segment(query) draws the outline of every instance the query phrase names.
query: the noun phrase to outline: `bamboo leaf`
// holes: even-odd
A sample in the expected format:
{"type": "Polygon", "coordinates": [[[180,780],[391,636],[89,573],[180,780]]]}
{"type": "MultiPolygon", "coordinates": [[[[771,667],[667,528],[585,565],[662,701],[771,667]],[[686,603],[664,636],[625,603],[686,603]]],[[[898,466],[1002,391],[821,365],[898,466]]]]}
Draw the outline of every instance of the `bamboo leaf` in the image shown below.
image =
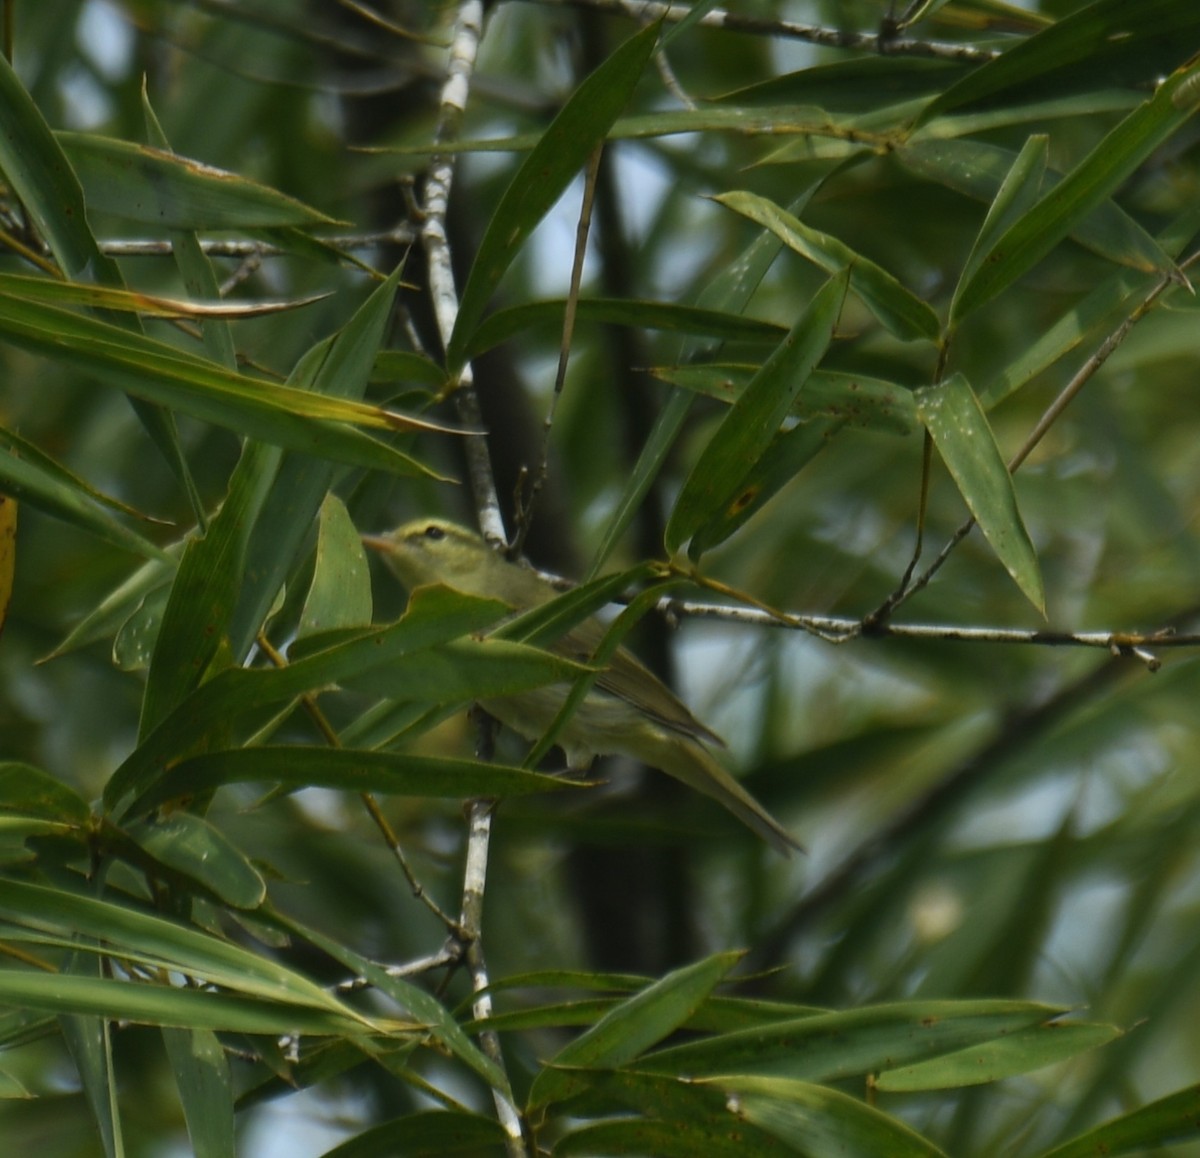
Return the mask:
{"type": "Polygon", "coordinates": [[[88,204],[96,209],[151,226],[176,230],[227,230],[284,227],[310,228],[338,223],[334,219],[286,195],[237,174],[215,168],[159,148],[90,133],[62,132],[54,134],[82,183],[88,204]]]}
{"type": "Polygon", "coordinates": [[[820,289],[795,325],[739,397],[690,472],[672,512],[665,534],[666,547],[672,553],[712,520],[753,500],[755,494],[746,495],[744,484],[749,469],[775,437],[794,400],[829,345],[851,276],[847,270],[820,289]]]}
{"type": "Polygon", "coordinates": [[[959,317],[972,312],[1009,286],[1041,260],[1089,214],[1131,176],[1147,157],[1180,129],[1195,109],[1178,107],[1172,97],[1191,75],[1183,68],[1162,83],[1152,98],[1133,111],[1102,139],[1087,157],[1002,233],[979,264],[973,277],[961,286],[956,301],[959,317]]]}
{"type": "Polygon", "coordinates": [[[648,26],[625,42],[579,86],[518,170],[492,216],[461,296],[459,310],[447,348],[447,366],[455,377],[467,358],[466,352],[493,293],[523,242],[553,205],[606,134],[631,95],[654,48],[659,32],[657,24],[648,26]]]}
{"type": "Polygon", "coordinates": [[[965,378],[957,374],[936,385],[919,389],[915,393],[918,412],[959,490],[993,550],[1030,602],[1044,614],[1044,593],[1036,553],[1020,515],[1011,478],[983,410],[965,378]]]}
{"type": "Polygon", "coordinates": [[[765,198],[749,192],[739,191],[716,196],[715,200],[770,230],[793,250],[831,274],[849,270],[850,287],[886,328],[903,340],[940,341],[941,325],[932,308],[905,288],[892,274],[855,251],[837,238],[807,226],[792,214],[765,198]]]}
{"type": "Polygon", "coordinates": [[[543,1069],[535,1079],[529,1094],[528,1106],[537,1108],[569,1096],[580,1089],[580,1079],[569,1071],[574,1067],[614,1067],[628,1063],[683,1024],[740,959],[742,953],[724,952],[676,970],[618,1005],[590,1029],[554,1055],[554,1068],[543,1069]]]}

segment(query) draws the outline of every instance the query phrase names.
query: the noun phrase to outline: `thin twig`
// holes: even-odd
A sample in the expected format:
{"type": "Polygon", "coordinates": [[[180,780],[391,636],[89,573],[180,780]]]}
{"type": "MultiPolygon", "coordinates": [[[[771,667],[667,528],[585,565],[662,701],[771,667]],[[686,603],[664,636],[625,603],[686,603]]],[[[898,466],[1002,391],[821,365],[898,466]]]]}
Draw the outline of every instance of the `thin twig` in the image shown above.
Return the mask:
{"type": "Polygon", "coordinates": [[[525,485],[526,474],[523,468],[516,497],[515,534],[508,550],[510,559],[519,556],[532,523],[534,504],[548,477],[551,440],[555,417],[565,384],[577,311],[578,300],[590,229],[596,186],[603,146],[599,144],[592,153],[587,167],[576,233],[574,256],[564,311],[562,335],[555,379],[543,426],[540,460],[529,484],[525,485]]]}
{"type": "MultiPolygon", "coordinates": [[[[459,304],[447,236],[446,221],[454,165],[452,154],[438,154],[432,158],[425,186],[421,237],[427,256],[430,295],[442,343],[447,343],[454,329],[459,304]]],[[[467,0],[460,7],[445,80],[435,140],[438,144],[454,140],[460,128],[482,29],[483,9],[479,0],[467,0]]],[[[485,435],[468,436],[463,442],[480,527],[488,541],[507,543],[485,435]]],[[[482,430],[482,416],[474,389],[471,364],[465,364],[453,395],[460,420],[470,429],[482,430]]]]}
{"type": "Polygon", "coordinates": [[[905,639],[928,641],[1006,644],[1054,647],[1080,647],[1138,656],[1152,668],[1157,668],[1158,662],[1148,650],[1200,647],[1200,632],[1178,633],[1164,629],[1141,632],[1105,630],[1075,631],[882,622],[866,633],[861,630],[861,621],[852,618],[781,613],[758,607],[721,605],[670,598],[659,602],[659,610],[674,617],[709,618],[738,623],[799,629],[834,643],[843,643],[859,637],[905,639]]]}
{"type": "MultiPolygon", "coordinates": [[[[1001,55],[999,51],[979,48],[973,45],[949,43],[846,31],[793,21],[766,19],[743,15],[722,9],[713,9],[698,20],[701,26],[762,36],[800,40],[827,47],[932,58],[972,63],[985,63],[1001,55]]],[[[587,9],[624,15],[640,21],[664,19],[669,23],[678,23],[688,16],[690,9],[687,5],[629,0],[533,0],[538,3],[587,9]]]]}

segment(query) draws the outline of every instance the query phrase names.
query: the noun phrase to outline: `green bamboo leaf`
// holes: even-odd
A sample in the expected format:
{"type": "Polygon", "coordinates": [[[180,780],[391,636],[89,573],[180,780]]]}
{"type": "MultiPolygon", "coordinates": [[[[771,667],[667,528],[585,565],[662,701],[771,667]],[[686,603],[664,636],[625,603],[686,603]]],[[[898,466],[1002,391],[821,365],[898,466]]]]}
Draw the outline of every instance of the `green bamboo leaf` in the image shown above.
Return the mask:
{"type": "MultiPolygon", "coordinates": [[[[123,279],[116,263],[101,252],[91,231],[82,190],[74,171],[43,117],[6,60],[0,63],[0,165],[64,273],[73,280],[88,281],[123,289],[123,279]]],[[[132,407],[188,497],[197,518],[203,518],[200,500],[180,443],[173,416],[141,397],[132,397],[132,407]]],[[[139,323],[132,319],[128,327],[136,332],[139,323]]]]}
{"type": "MultiPolygon", "coordinates": [[[[284,456],[275,473],[263,505],[246,540],[245,577],[229,628],[232,653],[238,660],[243,659],[310,537],[310,529],[335,476],[332,463],[293,453],[284,456]]],[[[388,325],[401,270],[399,266],[367,299],[332,339],[315,344],[298,362],[288,383],[306,386],[320,396],[358,401],[365,393],[372,367],[388,325]]],[[[359,572],[359,583],[370,586],[364,561],[359,572]]],[[[361,554],[360,544],[350,548],[361,554]]]]}
{"type": "Polygon", "coordinates": [[[438,363],[422,355],[407,351],[379,350],[376,355],[370,377],[371,384],[404,382],[437,391],[446,385],[446,372],[438,363]]]}
{"type": "MultiPolygon", "coordinates": [[[[993,144],[978,140],[938,140],[922,135],[898,147],[894,155],[910,171],[978,200],[991,204],[1016,162],[1018,154],[993,144]]],[[[1140,270],[1168,272],[1174,268],[1172,258],[1138,222],[1110,198],[1106,198],[1070,227],[1069,236],[1084,247],[1111,261],[1140,270]]],[[[1061,182],[1062,174],[1048,168],[1043,175],[1043,189],[1053,188],[1061,182]]]]}
{"type": "Polygon", "coordinates": [[[420,1112],[384,1122],[360,1133],[323,1154],[321,1158],[450,1158],[504,1158],[507,1153],[505,1132],[496,1120],[479,1115],[456,1111],[437,1110],[420,1112]]]}
{"type": "Polygon", "coordinates": [[[0,765],[0,815],[13,812],[80,825],[86,824],[91,814],[90,806],[75,790],[37,767],[16,761],[2,761],[0,765]]]}
{"type": "MultiPolygon", "coordinates": [[[[595,578],[627,529],[674,447],[693,400],[685,391],[674,391],[662,408],[640,451],[637,461],[623,489],[586,574],[587,579],[595,578]]],[[[739,255],[702,288],[697,298],[697,307],[739,317],[781,250],[782,244],[770,233],[762,231],[739,255]]],[[[791,207],[796,213],[802,210],[827,174],[822,172],[799,193],[791,207]]],[[[698,338],[681,346],[680,360],[699,356],[711,343],[698,338]]]]}
{"type": "Polygon", "coordinates": [[[570,682],[588,672],[588,668],[543,650],[494,638],[460,640],[426,649],[416,656],[384,666],[374,665],[360,673],[347,674],[340,686],[381,698],[434,705],[467,704],[474,700],[505,696],[553,683],[570,682]]]}
{"type": "Polygon", "coordinates": [[[579,787],[570,781],[501,764],[399,753],[336,748],[287,745],[245,748],[211,752],[183,760],[158,779],[152,789],[137,800],[137,811],[153,808],[186,796],[237,783],[271,783],[288,792],[314,786],[335,790],[436,798],[509,797],[579,787]]]}
{"type": "MultiPolygon", "coordinates": [[[[100,1135],[106,1158],[124,1158],[125,1153],[116,1090],[116,1079],[112,1048],[112,1026],[109,1021],[98,1017],[78,1016],[68,1013],[58,1017],[63,1036],[80,1078],[83,1090],[100,1135]]],[[[98,958],[77,954],[69,963],[69,972],[83,975],[85,979],[98,977],[103,966],[98,958]]]]}
{"type": "MultiPolygon", "coordinates": [[[[576,321],[699,335],[714,341],[738,341],[757,342],[776,341],[787,330],[778,324],[711,309],[645,300],[581,298],[577,305],[576,321]]],[[[481,323],[468,344],[466,355],[472,358],[529,330],[561,332],[565,301],[554,300],[533,302],[498,310],[481,323]]]]}
{"type": "Polygon", "coordinates": [[[575,1067],[613,1067],[627,1064],[687,1021],[701,1002],[707,998],[744,954],[726,951],[673,971],[645,989],[622,1002],[590,1029],[554,1055],[553,1068],[543,1068],[535,1079],[528,1096],[528,1107],[538,1108],[570,1096],[581,1088],[579,1077],[570,1071],[575,1067]]]}
{"type": "Polygon", "coordinates": [[[236,174],[185,158],[163,149],[87,133],[59,131],[55,136],[82,183],[88,205],[95,209],[158,228],[177,230],[240,230],[290,226],[307,229],[340,223],[332,218],[280,192],[236,174]]]}
{"type": "Polygon", "coordinates": [[[813,460],[845,428],[842,420],[813,419],[778,433],[763,451],[742,479],[735,499],[696,530],[693,536],[690,551],[696,558],[728,539],[813,460]]]}
{"type": "Polygon", "coordinates": [[[234,1111],[234,1089],[224,1046],[210,1029],[163,1029],[163,1038],[170,1066],[179,1092],[193,1154],[197,1158],[225,1158],[235,1152],[234,1111]]]}
{"type": "Polygon", "coordinates": [[[305,1006],[270,1002],[197,989],[62,974],[26,973],[0,969],[0,1003],[57,1014],[87,1015],[151,1025],[229,1031],[276,1036],[299,1033],[315,1036],[357,1034],[369,1028],[378,1031],[380,1027],[355,1018],[305,1006]]]}
{"type": "Polygon", "coordinates": [[[950,320],[953,325],[960,317],[958,309],[960,292],[974,277],[985,257],[991,250],[999,236],[1017,219],[1028,211],[1038,198],[1045,173],[1048,139],[1044,134],[1029,137],[999,187],[962,270],[950,308],[950,320]]]}
{"type": "Polygon", "coordinates": [[[598,1155],[614,1158],[619,1155],[653,1155],[657,1158],[694,1158],[702,1153],[706,1158],[774,1158],[785,1155],[794,1156],[796,1151],[768,1137],[759,1137],[742,1121],[729,1114],[727,1123],[714,1123],[701,1113],[694,1113],[682,1118],[668,1121],[634,1117],[603,1121],[571,1131],[557,1142],[552,1152],[555,1158],[594,1158],[598,1155]]]}
{"type": "Polygon", "coordinates": [[[966,379],[959,373],[935,385],[915,391],[917,410],[968,507],[1001,562],[1028,599],[1044,614],[1044,592],[1036,553],[1020,515],[1010,473],[999,450],[985,414],[966,379]]]}
{"type": "Polygon", "coordinates": [[[873,1158],[888,1154],[889,1158],[945,1158],[944,1153],[904,1123],[838,1090],[790,1079],[737,1075],[709,1080],[730,1098],[735,1113],[812,1158],[873,1158]]]}
{"type": "Polygon", "coordinates": [[[87,275],[100,283],[121,285],[115,263],[101,253],[87,224],[85,204],[80,183],[46,123],[7,59],[0,58],[0,167],[64,272],[73,279],[87,275]]]}
{"type": "Polygon", "coordinates": [[[1112,1158],[1117,1155],[1144,1151],[1174,1142],[1194,1141],[1200,1133],[1200,1085],[1193,1085],[1105,1123],[1043,1154],[1038,1158],[1112,1158]]]}
{"type": "Polygon", "coordinates": [[[381,993],[396,1001],[427,1027],[429,1032],[451,1053],[487,1082],[490,1087],[512,1097],[505,1071],[480,1050],[464,1032],[448,1009],[423,989],[351,950],[339,941],[275,913],[274,921],[291,934],[308,941],[350,970],[354,976],[363,978],[381,993]]]}
{"type": "MultiPolygon", "coordinates": [[[[189,294],[195,299],[208,302],[219,300],[221,295],[220,284],[212,263],[202,249],[197,234],[191,230],[170,230],[168,234],[173,258],[189,294]]],[[[206,351],[213,361],[231,370],[237,370],[237,355],[231,327],[226,320],[212,317],[201,324],[201,333],[206,351]]],[[[143,114],[151,144],[166,152],[172,152],[169,141],[151,105],[147,89],[147,78],[143,76],[141,95],[143,114]]]]}
{"type": "Polygon", "coordinates": [[[160,342],[60,308],[0,295],[0,334],[14,344],[77,367],[128,392],[263,441],[392,473],[437,475],[408,456],[344,425],[348,423],[389,430],[430,428],[430,424],[363,403],[320,395],[237,374],[160,342]]]}
{"type": "Polygon", "coordinates": [[[922,113],[914,128],[951,110],[995,101],[1003,93],[1008,103],[1018,104],[1042,92],[1095,91],[1097,76],[1136,85],[1175,69],[1191,52],[1200,28],[1200,10],[1185,0],[1140,0],[1135,12],[1126,0],[1095,0],[1004,52],[1000,57],[978,68],[940,94],[922,113]]]}
{"type": "Polygon", "coordinates": [[[21,452],[28,446],[9,431],[0,431],[0,490],[55,517],[79,527],[117,547],[147,559],[165,561],[169,556],[157,545],[115,519],[100,503],[100,498],[93,489],[39,451],[30,454],[21,452]]]}
{"type": "Polygon", "coordinates": [[[265,881],[246,856],[218,829],[201,816],[185,811],[177,811],[167,816],[154,818],[126,827],[126,834],[143,850],[160,863],[200,884],[226,904],[238,909],[255,909],[266,897],[265,881]]]}
{"type": "Polygon", "coordinates": [[[911,1066],[884,1071],[875,1078],[876,1089],[888,1092],[904,1092],[957,1088],[991,1082],[1033,1071],[1066,1060],[1086,1051],[1108,1043],[1122,1034],[1116,1026],[1092,1023],[1052,1022],[1017,1031],[1012,1035],[911,1066]]]}
{"type": "Polygon", "coordinates": [[[323,295],[291,301],[260,301],[222,302],[216,284],[198,301],[180,300],[114,286],[65,281],[44,277],[0,273],[0,293],[18,299],[66,307],[81,307],[99,311],[127,313],[162,319],[212,319],[253,318],[282,312],[319,301],[323,295]]]}
{"type": "Polygon", "coordinates": [[[59,889],[0,879],[0,917],[12,924],[5,934],[14,940],[24,932],[62,938],[67,943],[82,937],[96,941],[80,945],[80,952],[114,953],[150,966],[177,971],[257,1000],[310,1008],[362,1026],[367,1023],[319,985],[277,962],[174,921],[111,902],[59,889]]]}
{"type": "Polygon", "coordinates": [[[112,636],[136,613],[143,602],[167,588],[175,571],[174,547],[168,547],[168,560],[154,559],[142,565],[80,620],[54,649],[44,658],[44,662],[112,636]]]}
{"type": "Polygon", "coordinates": [[[958,315],[964,316],[978,308],[1030,270],[1116,189],[1158,148],[1183,126],[1195,108],[1179,108],[1172,97],[1192,75],[1181,69],[1161,84],[1152,98],[1128,115],[1097,144],[1093,151],[996,240],[970,280],[961,286],[957,299],[958,315]]]}
{"type": "Polygon", "coordinates": [[[21,1082],[17,1077],[6,1071],[0,1071],[0,1099],[23,1099],[35,1097],[21,1082]]]}
{"type": "MultiPolygon", "coordinates": [[[[737,1103],[709,1084],[670,1078],[625,1069],[613,1071],[579,1071],[581,1079],[587,1082],[587,1105],[622,1114],[627,1123],[646,1127],[641,1140],[656,1143],[649,1148],[632,1150],[633,1154],[695,1155],[750,1156],[754,1158],[782,1158],[797,1152],[737,1114],[737,1103]],[[678,1140],[663,1151],[655,1147],[658,1141],[673,1136],[678,1140]],[[631,1109],[644,1117],[628,1118],[631,1109]]],[[[575,1155],[620,1154],[624,1133],[607,1131],[598,1125],[568,1134],[555,1149],[554,1154],[575,1155]]]]}
{"type": "MultiPolygon", "coordinates": [[[[873,127],[883,118],[876,112],[866,117],[833,114],[817,106],[780,105],[773,107],[704,104],[691,109],[669,109],[618,118],[612,121],[605,135],[608,140],[646,140],[689,133],[728,132],[743,136],[826,137],[858,142],[871,141],[873,127]]],[[[407,156],[422,156],[436,153],[455,154],[507,152],[528,152],[537,149],[545,134],[520,133],[503,137],[466,139],[440,144],[436,142],[374,147],[369,152],[407,156]]],[[[890,109],[886,120],[897,122],[901,119],[890,109]]]]}
{"type": "MultiPolygon", "coordinates": [[[[980,394],[981,403],[989,410],[1071,352],[1078,349],[1083,340],[1125,303],[1133,304],[1141,300],[1157,279],[1122,269],[1104,280],[1085,296],[1074,304],[998,374],[980,394]]],[[[1200,226],[1200,205],[1195,205],[1170,224],[1156,239],[1171,258],[1177,258],[1200,226]]]]}
{"type": "Polygon", "coordinates": [[[247,713],[285,703],[294,697],[394,663],[405,655],[489,626],[509,610],[504,604],[488,600],[478,600],[444,588],[426,588],[412,598],[405,616],[395,624],[357,634],[347,641],[279,669],[227,668],[194,690],[144,740],[109,779],[104,796],[106,807],[119,819],[130,799],[147,791],[168,766],[209,738],[224,735],[231,722],[247,713]]]}
{"type": "Polygon", "coordinates": [[[557,201],[594,149],[600,145],[633,91],[654,48],[660,28],[653,23],[626,41],[577,88],[518,170],[490,220],[461,296],[459,311],[447,347],[447,366],[452,376],[457,376],[466,360],[466,350],[497,285],[526,238],[557,201]]]}
{"type": "Polygon", "coordinates": [[[742,190],[716,196],[714,200],[768,229],[793,250],[831,274],[849,270],[850,287],[885,327],[903,341],[924,339],[934,342],[940,341],[941,326],[936,314],[930,306],[907,289],[890,273],[853,250],[839,239],[805,225],[796,216],[763,197],[742,190]]]}
{"type": "Polygon", "coordinates": [[[370,624],[372,616],[372,596],[368,566],[360,535],[344,505],[333,493],[327,493],[322,501],[318,518],[318,533],[314,574],[303,608],[297,633],[299,638],[324,630],[342,627],[354,627],[370,624]]]}
{"type": "Polygon", "coordinates": [[[739,397],[689,473],[669,519],[665,537],[667,549],[672,553],[704,526],[725,511],[742,506],[743,483],[750,468],[774,438],[800,389],[825,353],[840,314],[851,273],[847,270],[820,289],[795,325],[739,397]]]}
{"type": "Polygon", "coordinates": [[[979,66],[960,61],[886,53],[872,53],[813,65],[736,88],[715,99],[743,106],[808,106],[836,112],[876,113],[881,105],[880,93],[891,105],[904,105],[923,97],[929,99],[944,91],[955,81],[979,66]]]}
{"type": "MultiPolygon", "coordinates": [[[[912,434],[919,426],[911,389],[896,383],[861,374],[815,369],[794,402],[790,414],[804,420],[820,417],[840,419],[851,426],[902,434],[912,434]]],[[[734,402],[760,367],[752,364],[708,363],[655,367],[650,370],[656,378],[725,402],[734,402]]]]}
{"type": "Polygon", "coordinates": [[[661,1050],[641,1058],[637,1067],[645,1072],[697,1078],[723,1074],[754,1074],[819,1081],[855,1076],[964,1049],[1056,1018],[1063,1010],[1031,1002],[1002,1000],[897,1002],[782,1021],[661,1050]]]}

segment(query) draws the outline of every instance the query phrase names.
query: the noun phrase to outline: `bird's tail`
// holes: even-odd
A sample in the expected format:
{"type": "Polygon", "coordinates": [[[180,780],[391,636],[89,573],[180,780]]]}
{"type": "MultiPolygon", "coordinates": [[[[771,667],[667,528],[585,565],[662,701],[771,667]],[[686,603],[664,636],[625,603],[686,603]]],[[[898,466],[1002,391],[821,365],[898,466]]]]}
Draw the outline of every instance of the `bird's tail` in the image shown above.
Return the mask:
{"type": "Polygon", "coordinates": [[[765,809],[699,742],[673,735],[662,739],[656,746],[655,759],[647,761],[688,786],[714,799],[786,857],[794,850],[804,851],[802,845],[768,813],[765,809]]]}

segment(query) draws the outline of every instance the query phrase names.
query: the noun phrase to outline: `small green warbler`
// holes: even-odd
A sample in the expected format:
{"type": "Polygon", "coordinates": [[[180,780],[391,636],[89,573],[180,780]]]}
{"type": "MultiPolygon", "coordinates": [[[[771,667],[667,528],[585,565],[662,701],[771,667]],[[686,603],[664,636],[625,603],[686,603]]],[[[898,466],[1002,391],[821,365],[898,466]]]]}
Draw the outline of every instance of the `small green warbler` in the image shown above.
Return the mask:
{"type": "MultiPolygon", "coordinates": [[[[693,717],[681,701],[627,650],[621,648],[557,736],[571,768],[586,768],[597,754],[623,754],[658,769],[714,799],[785,855],[800,845],[715,759],[704,744],[724,745],[719,737],[693,717]]],[[[441,519],[426,518],[412,521],[383,536],[362,536],[365,544],[383,554],[386,564],[408,590],[437,583],[471,595],[499,599],[521,612],[545,603],[560,593],[527,566],[507,560],[473,531],[441,519]]],[[[482,702],[482,707],[518,734],[535,741],[550,728],[569,691],[561,683],[482,702]]],[[[587,619],[556,641],[550,649],[574,659],[592,657],[605,631],[598,619],[587,619]]]]}

